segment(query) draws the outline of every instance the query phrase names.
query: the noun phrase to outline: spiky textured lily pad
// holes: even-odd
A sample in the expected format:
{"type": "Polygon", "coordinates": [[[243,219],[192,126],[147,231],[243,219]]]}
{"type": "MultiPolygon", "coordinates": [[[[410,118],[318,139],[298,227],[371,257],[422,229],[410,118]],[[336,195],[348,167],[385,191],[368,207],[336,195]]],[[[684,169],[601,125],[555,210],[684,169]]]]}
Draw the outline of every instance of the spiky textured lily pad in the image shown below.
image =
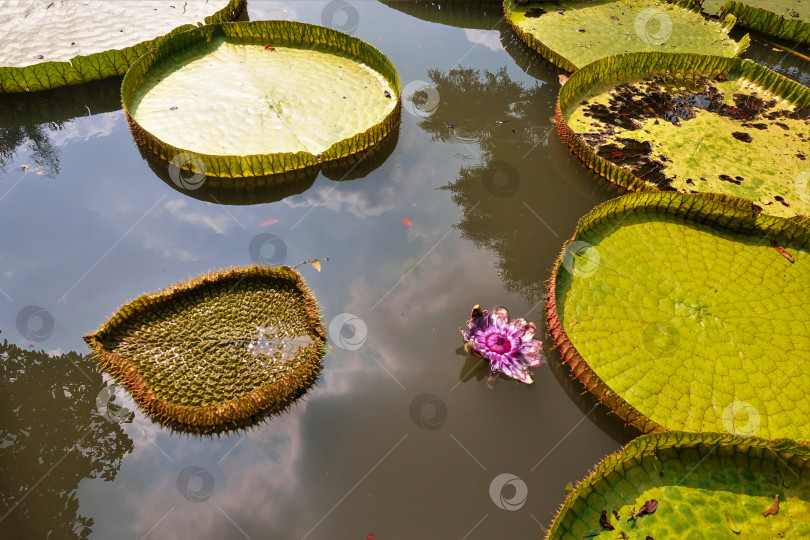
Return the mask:
{"type": "Polygon", "coordinates": [[[124,2],[105,2],[70,0],[47,2],[36,0],[16,0],[0,4],[0,33],[3,37],[3,46],[0,50],[0,93],[35,91],[123,75],[135,60],[169,35],[189,30],[198,24],[220,22],[235,19],[244,8],[246,0],[190,0],[186,2],[157,2],[153,0],[128,0],[124,2]]]}
{"type": "Polygon", "coordinates": [[[739,25],[757,32],[797,43],[810,41],[810,3],[800,0],[747,0],[743,1],[705,0],[700,8],[711,15],[730,13],[737,17],[739,25]]]}
{"type": "Polygon", "coordinates": [[[810,439],[810,310],[810,219],[781,219],[751,210],[749,201],[716,195],[687,195],[676,193],[631,194],[604,203],[582,219],[577,230],[559,258],[552,275],[546,307],[550,331],[572,373],[614,413],[643,432],[677,430],[692,432],[720,431],[774,438],[810,439]]]}
{"type": "Polygon", "coordinates": [[[186,151],[200,156],[208,174],[223,177],[260,176],[305,168],[359,153],[380,141],[398,122],[400,85],[397,72],[388,59],[371,45],[345,34],[323,27],[285,21],[259,21],[205,26],[174,36],[139,59],[125,76],[122,86],[123,104],[136,139],[167,162],[186,151]]]}
{"type": "Polygon", "coordinates": [[[712,433],[700,434],[666,433],[640,437],[627,444],[621,453],[610,455],[569,495],[548,532],[548,540],[578,540],[589,537],[597,538],[708,539],[714,540],[783,538],[797,540],[810,537],[810,447],[785,439],[774,441],[712,433]],[[769,508],[776,513],[764,515],[769,508]],[[599,524],[603,514],[606,525],[599,524]]]}
{"type": "Polygon", "coordinates": [[[686,192],[718,192],[750,199],[771,214],[787,216],[810,213],[810,189],[803,175],[810,175],[810,89],[751,61],[713,56],[639,53],[600,60],[573,74],[561,89],[557,110],[557,123],[562,137],[576,155],[595,171],[611,181],[632,191],[659,189],[686,192]]]}
{"type": "Polygon", "coordinates": [[[214,431],[231,426],[243,426],[247,420],[287,405],[307,390],[319,373],[325,345],[325,335],[316,302],[298,273],[287,267],[272,268],[253,266],[204,275],[157,293],[143,296],[125,305],[95,333],[84,337],[104,368],[129,390],[136,402],[155,419],[173,426],[202,431],[214,431]]]}
{"type": "Polygon", "coordinates": [[[515,0],[504,0],[504,8],[507,20],[517,34],[529,46],[556,65],[572,72],[592,62],[610,56],[632,52],[675,52],[709,54],[732,57],[741,54],[747,47],[749,40],[747,35],[738,43],[728,37],[728,32],[735,23],[734,17],[729,17],[718,23],[702,18],[696,2],[686,0],[670,3],[654,0],[565,0],[554,2],[519,2],[515,0]]]}

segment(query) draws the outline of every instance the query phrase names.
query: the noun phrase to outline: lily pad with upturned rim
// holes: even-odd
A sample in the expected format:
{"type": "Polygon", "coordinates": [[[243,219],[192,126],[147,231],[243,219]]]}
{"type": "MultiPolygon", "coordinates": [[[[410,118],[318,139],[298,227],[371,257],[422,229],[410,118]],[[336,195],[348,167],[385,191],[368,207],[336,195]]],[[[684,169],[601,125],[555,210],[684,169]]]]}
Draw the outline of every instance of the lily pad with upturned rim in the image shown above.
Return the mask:
{"type": "Polygon", "coordinates": [[[122,85],[123,105],[136,140],[167,162],[183,152],[197,155],[204,163],[207,174],[222,177],[258,176],[287,172],[350,156],[377,144],[395,125],[400,115],[400,82],[395,68],[385,56],[369,44],[350,36],[324,27],[285,21],[259,21],[205,26],[174,36],[138,60],[126,75],[122,85]]]}
{"type": "Polygon", "coordinates": [[[729,13],[737,17],[739,25],[755,32],[798,43],[810,41],[810,4],[799,0],[747,0],[743,1],[707,0],[701,6],[702,10],[712,15],[729,13]]]}
{"type": "Polygon", "coordinates": [[[752,211],[748,201],[716,195],[687,195],[676,193],[629,194],[604,203],[584,217],[557,262],[551,277],[546,307],[550,333],[574,376],[613,413],[642,432],[673,430],[693,432],[720,431],[774,438],[810,439],[810,287],[810,218],[784,219],[752,211]]]}
{"type": "Polygon", "coordinates": [[[171,35],[191,29],[196,24],[210,24],[236,19],[245,7],[245,0],[191,0],[174,6],[171,2],[147,0],[128,0],[124,2],[15,0],[0,6],[0,34],[4,35],[3,48],[0,52],[0,93],[28,92],[84,83],[89,81],[124,75],[131,64],[147,51],[171,35]]]}
{"type": "Polygon", "coordinates": [[[556,65],[568,71],[575,71],[597,60],[614,55],[635,52],[673,52],[711,54],[733,57],[743,53],[748,45],[749,39],[747,35],[738,43],[727,36],[729,31],[734,25],[735,19],[732,15],[719,23],[705,19],[700,14],[699,3],[685,0],[670,3],[657,0],[565,0],[554,2],[519,2],[515,0],[504,0],[504,8],[506,19],[515,32],[526,44],[556,65]]]}
{"type": "Polygon", "coordinates": [[[719,540],[781,538],[798,540],[810,536],[810,447],[785,439],[773,441],[756,438],[744,438],[715,433],[691,434],[674,432],[639,437],[626,445],[622,452],[608,456],[576,488],[567,498],[547,533],[547,540],[579,540],[584,537],[610,538],[699,539],[719,540]],[[778,510],[773,515],[764,515],[765,510],[773,507],[778,495],[778,510]],[[599,524],[603,514],[607,526],[599,524]],[[641,512],[644,505],[653,512],[641,512]]]}
{"type": "Polygon", "coordinates": [[[610,181],[632,191],[671,189],[683,192],[718,192],[750,199],[770,213],[785,216],[810,213],[810,190],[803,175],[810,175],[810,89],[749,60],[699,55],[638,53],[600,60],[574,73],[561,89],[557,107],[557,125],[563,140],[587,166],[610,181]],[[672,118],[662,113],[665,108],[672,114],[672,118]],[[706,103],[697,106],[688,104],[702,101],[706,103]],[[628,162],[627,157],[639,157],[628,162]]]}
{"type": "Polygon", "coordinates": [[[207,274],[156,293],[143,296],[123,306],[96,332],[85,337],[104,369],[125,386],[145,412],[159,421],[181,429],[202,432],[212,432],[246,425],[270,411],[282,409],[303,394],[315,381],[320,371],[326,338],[316,301],[297,272],[287,267],[278,268],[254,266],[207,274]]]}

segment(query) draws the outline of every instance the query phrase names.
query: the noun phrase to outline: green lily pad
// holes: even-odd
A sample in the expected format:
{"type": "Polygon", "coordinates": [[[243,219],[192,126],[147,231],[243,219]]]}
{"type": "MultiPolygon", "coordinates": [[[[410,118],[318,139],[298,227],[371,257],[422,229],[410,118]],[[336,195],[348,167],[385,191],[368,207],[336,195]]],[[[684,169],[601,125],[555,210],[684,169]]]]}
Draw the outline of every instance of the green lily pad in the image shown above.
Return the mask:
{"type": "Polygon", "coordinates": [[[180,3],[147,1],[97,2],[19,0],[0,4],[0,33],[3,37],[3,46],[0,50],[0,93],[28,92],[84,83],[88,81],[123,75],[137,58],[173,34],[186,31],[204,23],[209,24],[236,19],[245,7],[245,0],[228,0],[192,1],[180,3]]]}
{"type": "Polygon", "coordinates": [[[743,438],[722,434],[691,434],[674,432],[639,437],[627,444],[621,452],[606,457],[565,501],[547,535],[548,540],[578,540],[589,537],[614,539],[621,538],[666,540],[671,539],[800,539],[810,537],[810,447],[788,440],[771,441],[758,438],[743,438]],[[772,507],[776,513],[764,515],[772,507]]]}
{"type": "Polygon", "coordinates": [[[203,161],[207,174],[222,177],[257,176],[287,172],[350,156],[377,144],[396,124],[400,113],[398,73],[388,59],[371,45],[345,34],[324,27],[284,21],[259,21],[205,26],[174,36],[139,59],[125,76],[122,86],[123,105],[137,141],[168,162],[180,154],[193,153],[203,161]]]}
{"type": "Polygon", "coordinates": [[[787,216],[810,213],[810,89],[749,60],[697,55],[639,53],[600,60],[573,74],[562,88],[559,96],[557,120],[560,133],[573,152],[592,169],[612,182],[633,191],[672,190],[688,193],[717,192],[750,199],[770,214],[787,216]]]}
{"type": "Polygon", "coordinates": [[[735,19],[732,15],[719,23],[705,19],[700,14],[698,3],[689,0],[670,3],[654,0],[565,0],[554,2],[519,2],[515,0],[504,0],[504,7],[507,20],[517,34],[530,47],[559,67],[572,72],[602,58],[630,52],[674,52],[708,54],[731,57],[739,55],[747,48],[749,40],[747,35],[738,43],[728,37],[728,32],[734,25],[735,19]]]}
{"type": "Polygon", "coordinates": [[[153,294],[142,296],[119,309],[99,330],[85,338],[104,369],[125,386],[142,409],[157,420],[180,429],[207,432],[243,426],[267,413],[284,407],[304,393],[315,381],[320,371],[326,338],[316,301],[297,272],[287,267],[276,268],[253,266],[204,275],[153,294]]]}
{"type": "Polygon", "coordinates": [[[712,15],[729,13],[736,16],[740,25],[753,31],[797,43],[810,41],[810,3],[794,0],[746,0],[742,2],[719,0],[705,0],[701,7],[703,11],[712,15]]]}
{"type": "Polygon", "coordinates": [[[612,412],[642,432],[673,430],[692,432],[719,431],[772,438],[810,439],[810,299],[810,218],[785,219],[751,211],[749,201],[717,195],[689,195],[661,192],[625,195],[602,204],[584,217],[558,260],[552,275],[546,306],[550,332],[574,376],[612,412]]]}

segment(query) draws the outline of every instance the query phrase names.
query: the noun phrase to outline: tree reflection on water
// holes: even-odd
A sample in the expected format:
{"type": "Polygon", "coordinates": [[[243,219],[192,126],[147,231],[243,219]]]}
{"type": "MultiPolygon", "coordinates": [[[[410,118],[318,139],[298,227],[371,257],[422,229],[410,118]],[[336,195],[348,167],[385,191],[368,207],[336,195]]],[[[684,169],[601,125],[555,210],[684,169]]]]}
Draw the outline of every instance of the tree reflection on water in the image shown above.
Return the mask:
{"type": "Polygon", "coordinates": [[[75,352],[54,356],[41,351],[26,351],[4,340],[0,347],[0,395],[3,401],[0,414],[0,530],[5,538],[86,538],[92,533],[93,519],[80,514],[77,490],[80,480],[100,478],[110,482],[116,477],[123,457],[133,449],[133,442],[114,418],[104,417],[97,404],[97,396],[107,386],[93,359],[75,352]]]}

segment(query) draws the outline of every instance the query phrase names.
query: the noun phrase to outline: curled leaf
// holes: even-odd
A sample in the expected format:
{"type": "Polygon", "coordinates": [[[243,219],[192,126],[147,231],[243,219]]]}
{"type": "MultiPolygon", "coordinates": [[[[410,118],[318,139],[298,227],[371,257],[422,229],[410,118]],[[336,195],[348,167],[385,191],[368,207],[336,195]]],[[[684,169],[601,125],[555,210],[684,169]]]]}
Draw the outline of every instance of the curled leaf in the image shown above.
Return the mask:
{"type": "Polygon", "coordinates": [[[728,526],[733,533],[737,534],[741,534],[741,529],[728,511],[729,510],[725,510],[725,514],[728,526]]]}
{"type": "Polygon", "coordinates": [[[794,263],[794,257],[782,247],[775,240],[771,240],[771,246],[776,249],[778,253],[787,259],[790,263],[794,263]]]}
{"type": "Polygon", "coordinates": [[[609,523],[606,510],[602,510],[599,522],[603,529],[609,530],[613,530],[616,528],[611,524],[609,523]]]}
{"type": "Polygon", "coordinates": [[[779,496],[780,495],[776,494],[773,502],[770,507],[763,511],[763,516],[766,517],[769,515],[777,515],[779,508],[779,496]]]}
{"type": "Polygon", "coordinates": [[[652,499],[645,502],[643,506],[639,510],[636,516],[641,516],[647,514],[652,514],[657,510],[658,506],[658,502],[656,499],[652,499]]]}

